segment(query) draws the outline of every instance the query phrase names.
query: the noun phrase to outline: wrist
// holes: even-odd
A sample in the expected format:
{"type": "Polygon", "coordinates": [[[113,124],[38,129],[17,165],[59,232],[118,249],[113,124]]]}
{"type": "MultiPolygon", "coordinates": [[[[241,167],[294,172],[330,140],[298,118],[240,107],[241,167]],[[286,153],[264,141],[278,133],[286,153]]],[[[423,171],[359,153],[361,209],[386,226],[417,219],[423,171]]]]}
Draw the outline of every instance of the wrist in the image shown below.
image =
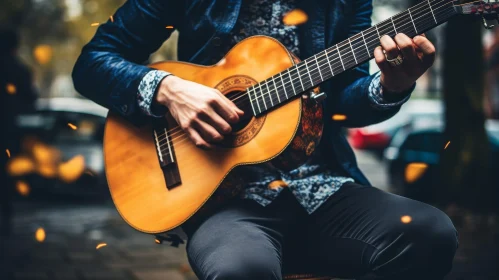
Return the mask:
{"type": "Polygon", "coordinates": [[[174,91],[175,86],[178,81],[180,78],[177,77],[172,75],[169,75],[162,80],[154,97],[153,102],[159,105],[167,106],[169,98],[174,91]]]}

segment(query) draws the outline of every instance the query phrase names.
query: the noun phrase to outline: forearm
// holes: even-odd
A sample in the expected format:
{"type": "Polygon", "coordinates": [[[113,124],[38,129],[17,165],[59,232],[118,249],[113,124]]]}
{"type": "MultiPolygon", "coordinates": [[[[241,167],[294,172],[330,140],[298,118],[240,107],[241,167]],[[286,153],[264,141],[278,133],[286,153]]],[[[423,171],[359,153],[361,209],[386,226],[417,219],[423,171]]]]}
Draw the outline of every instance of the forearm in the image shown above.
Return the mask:
{"type": "Polygon", "coordinates": [[[115,110],[126,117],[138,114],[144,115],[139,105],[141,101],[139,91],[142,82],[154,69],[144,65],[147,61],[150,54],[157,50],[170,35],[173,30],[164,28],[168,25],[177,26],[178,19],[181,15],[178,8],[181,1],[153,0],[129,0],[115,13],[113,21],[109,21],[99,27],[94,37],[83,49],[73,69],[73,79],[76,90],[84,96],[107,108],[115,110]]]}

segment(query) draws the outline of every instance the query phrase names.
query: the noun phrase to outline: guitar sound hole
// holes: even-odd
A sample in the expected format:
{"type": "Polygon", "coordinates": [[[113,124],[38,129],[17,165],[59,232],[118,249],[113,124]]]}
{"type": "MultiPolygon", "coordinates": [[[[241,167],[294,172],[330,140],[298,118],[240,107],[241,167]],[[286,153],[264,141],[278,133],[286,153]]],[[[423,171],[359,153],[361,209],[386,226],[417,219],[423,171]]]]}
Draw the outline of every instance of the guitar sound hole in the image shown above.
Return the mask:
{"type": "Polygon", "coordinates": [[[226,97],[230,100],[235,103],[236,106],[246,113],[241,117],[240,118],[238,123],[230,125],[232,126],[232,133],[236,133],[241,130],[243,129],[249,124],[253,117],[251,104],[250,103],[248,97],[244,92],[239,91],[236,91],[226,94],[226,97]]]}

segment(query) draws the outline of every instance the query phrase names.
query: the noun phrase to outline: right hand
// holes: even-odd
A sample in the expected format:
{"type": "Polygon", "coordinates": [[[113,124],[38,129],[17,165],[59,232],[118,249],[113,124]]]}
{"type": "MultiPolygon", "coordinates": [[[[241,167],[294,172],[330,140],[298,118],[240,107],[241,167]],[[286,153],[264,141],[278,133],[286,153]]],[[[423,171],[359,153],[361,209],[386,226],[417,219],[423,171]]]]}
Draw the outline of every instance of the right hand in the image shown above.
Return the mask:
{"type": "Polygon", "coordinates": [[[172,115],[179,125],[188,135],[195,145],[204,149],[209,149],[213,148],[213,143],[219,142],[223,140],[225,135],[230,133],[232,129],[229,123],[235,124],[244,113],[233,102],[228,99],[219,91],[215,89],[171,75],[165,78],[161,83],[155,101],[167,107],[172,115]]]}

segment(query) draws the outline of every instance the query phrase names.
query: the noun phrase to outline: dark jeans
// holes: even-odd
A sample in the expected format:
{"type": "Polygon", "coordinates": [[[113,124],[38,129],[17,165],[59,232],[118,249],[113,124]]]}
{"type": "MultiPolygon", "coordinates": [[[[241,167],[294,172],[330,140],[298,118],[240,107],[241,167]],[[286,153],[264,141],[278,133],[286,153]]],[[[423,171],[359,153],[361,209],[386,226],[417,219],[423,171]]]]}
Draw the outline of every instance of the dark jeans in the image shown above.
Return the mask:
{"type": "Polygon", "coordinates": [[[430,280],[442,279],[451,269],[454,255],[458,246],[457,232],[448,216],[438,209],[423,203],[382,191],[374,187],[368,187],[350,183],[345,185],[314,213],[308,216],[288,190],[282,193],[279,198],[266,208],[250,200],[237,200],[212,215],[198,225],[187,225],[184,229],[188,235],[187,252],[190,263],[197,276],[202,280],[227,279],[233,280],[246,279],[282,279],[284,272],[299,272],[304,270],[341,278],[370,279],[395,279],[400,280],[421,279],[430,280]],[[411,222],[405,223],[400,219],[404,216],[411,216],[411,222]]]}

